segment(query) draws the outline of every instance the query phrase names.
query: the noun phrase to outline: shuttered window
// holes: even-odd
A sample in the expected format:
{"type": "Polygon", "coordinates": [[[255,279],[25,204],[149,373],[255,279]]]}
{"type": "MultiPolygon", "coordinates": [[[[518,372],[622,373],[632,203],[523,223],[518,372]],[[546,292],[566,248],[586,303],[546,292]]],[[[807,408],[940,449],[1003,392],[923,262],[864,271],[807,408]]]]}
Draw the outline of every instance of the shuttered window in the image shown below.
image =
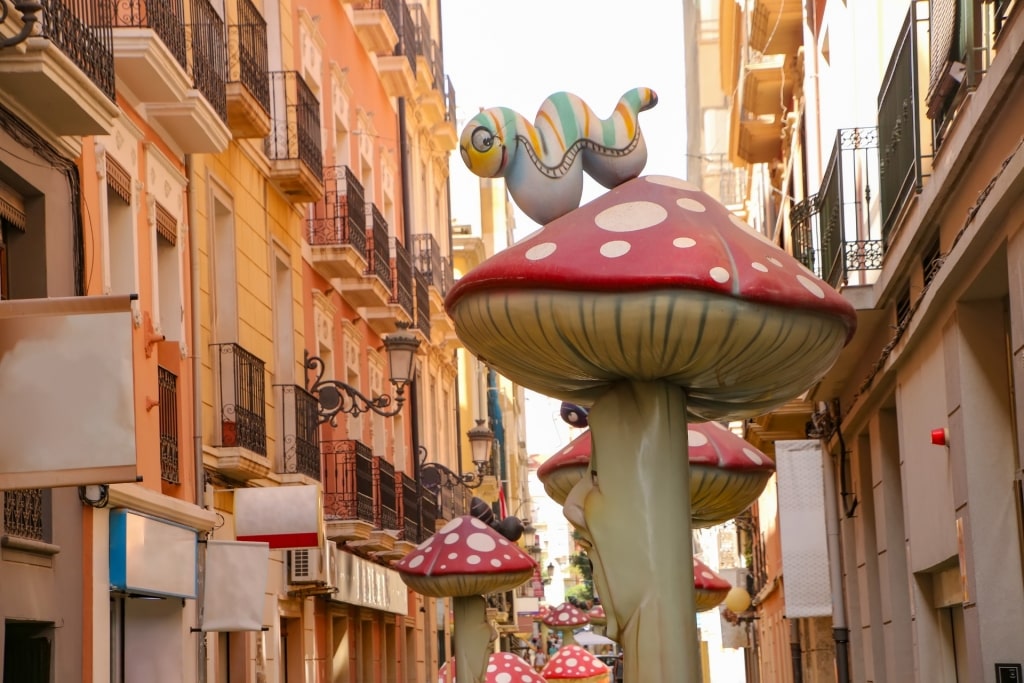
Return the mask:
{"type": "Polygon", "coordinates": [[[958,55],[954,53],[958,40],[958,8],[959,0],[930,0],[929,6],[930,18],[929,32],[930,70],[929,87],[928,92],[930,96],[940,84],[944,75],[949,71],[950,62],[958,59],[958,55]]]}
{"type": "Polygon", "coordinates": [[[176,245],[177,229],[177,221],[171,213],[158,203],[156,203],[156,227],[158,236],[163,239],[172,246],[176,245]]]}

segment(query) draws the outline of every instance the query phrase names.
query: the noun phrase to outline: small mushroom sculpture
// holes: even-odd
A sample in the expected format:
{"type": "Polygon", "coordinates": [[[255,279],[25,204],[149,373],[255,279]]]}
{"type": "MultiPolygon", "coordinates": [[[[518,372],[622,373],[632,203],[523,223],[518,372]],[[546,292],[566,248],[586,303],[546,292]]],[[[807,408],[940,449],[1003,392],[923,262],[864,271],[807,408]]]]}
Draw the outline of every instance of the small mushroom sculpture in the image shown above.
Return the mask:
{"type": "Polygon", "coordinates": [[[420,594],[433,597],[452,597],[455,623],[455,647],[457,683],[483,683],[489,646],[495,636],[486,616],[486,603],[483,595],[494,592],[510,590],[523,584],[532,576],[537,565],[532,558],[480,520],[467,515],[454,519],[394,565],[406,584],[420,594]]]}
{"type": "Polygon", "coordinates": [[[558,632],[563,645],[573,644],[573,630],[586,625],[590,620],[585,612],[569,602],[564,602],[551,610],[542,620],[544,624],[558,632]]]}
{"type": "Polygon", "coordinates": [[[589,431],[585,431],[539,466],[537,470],[537,478],[541,481],[548,496],[563,506],[571,490],[583,477],[589,468],[591,453],[591,435],[589,431]]]}
{"type": "Polygon", "coordinates": [[[542,674],[549,683],[561,682],[570,683],[608,683],[610,676],[610,668],[595,656],[583,648],[577,645],[566,645],[559,649],[557,653],[551,658],[542,670],[542,674]]]}
{"type": "Polygon", "coordinates": [[[854,332],[857,318],[851,304],[787,253],[768,242],[699,188],[672,177],[648,176],[628,180],[593,201],[555,219],[527,239],[495,255],[464,275],[448,293],[445,306],[465,347],[516,384],[562,400],[590,406],[588,418],[593,441],[591,473],[572,490],[566,512],[601,553],[608,591],[601,596],[624,650],[625,680],[629,683],[675,680],[697,683],[701,678],[692,580],[690,471],[687,421],[737,419],[762,414],[807,390],[829,370],[854,332]]]}
{"type": "Polygon", "coordinates": [[[703,562],[694,557],[695,600],[697,612],[707,611],[717,606],[725,599],[732,587],[730,583],[723,578],[703,562]]]}
{"type": "MultiPolygon", "coordinates": [[[[486,672],[485,683],[547,683],[542,675],[538,673],[523,658],[508,652],[497,652],[489,654],[486,672]]],[[[452,683],[456,677],[456,667],[455,660],[449,660],[438,669],[438,683],[452,683]]]]}

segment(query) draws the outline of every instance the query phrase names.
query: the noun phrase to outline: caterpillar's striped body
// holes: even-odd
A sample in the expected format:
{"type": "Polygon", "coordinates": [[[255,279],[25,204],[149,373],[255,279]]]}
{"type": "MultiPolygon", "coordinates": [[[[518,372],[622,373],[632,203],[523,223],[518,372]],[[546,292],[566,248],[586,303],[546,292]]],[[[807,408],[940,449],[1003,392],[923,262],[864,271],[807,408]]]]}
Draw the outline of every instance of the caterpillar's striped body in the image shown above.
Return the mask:
{"type": "Polygon", "coordinates": [[[600,119],[578,96],[565,92],[556,93],[544,101],[533,124],[510,108],[496,107],[482,111],[469,121],[461,136],[460,147],[463,160],[472,172],[482,177],[504,177],[513,199],[523,212],[536,222],[544,224],[578,207],[582,196],[584,171],[604,186],[610,188],[639,175],[646,163],[647,149],[638,124],[638,113],[657,104],[657,95],[650,88],[635,88],[622,95],[610,118],[600,119]]]}

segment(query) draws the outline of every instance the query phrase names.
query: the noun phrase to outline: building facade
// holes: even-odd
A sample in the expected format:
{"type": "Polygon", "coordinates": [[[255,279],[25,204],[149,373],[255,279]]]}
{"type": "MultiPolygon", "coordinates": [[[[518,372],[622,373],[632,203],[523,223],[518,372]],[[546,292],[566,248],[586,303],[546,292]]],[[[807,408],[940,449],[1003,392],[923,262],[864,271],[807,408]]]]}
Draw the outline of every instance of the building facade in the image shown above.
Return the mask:
{"type": "Polygon", "coordinates": [[[0,466],[4,503],[0,611],[3,616],[2,681],[418,681],[430,678],[445,655],[446,608],[407,590],[389,566],[469,504],[465,486],[443,488],[422,475],[427,462],[458,462],[456,362],[442,298],[452,280],[446,161],[456,142],[453,87],[444,75],[438,3],[229,0],[107,3],[45,1],[37,21],[5,13],[0,61],[3,155],[0,161],[0,284],[1,371],[11,378],[8,417],[0,466]],[[39,443],[51,431],[76,444],[53,466],[19,466],[14,425],[39,443]],[[76,336],[50,338],[23,320],[39,317],[98,320],[76,336]],[[296,541],[291,507],[312,495],[312,540],[296,541]],[[397,334],[412,351],[411,369],[400,376],[388,359],[388,334],[397,334]],[[238,542],[268,517],[277,519],[289,541],[238,542]],[[32,395],[14,391],[18,375],[49,366],[32,395]],[[48,402],[68,424],[56,431],[43,421],[48,402]],[[120,363],[118,376],[104,375],[97,358],[120,363]],[[255,548],[257,561],[233,563],[255,548]]]}
{"type": "Polygon", "coordinates": [[[1020,43],[1024,30],[1018,3],[944,0],[870,3],[727,0],[700,4],[706,21],[717,21],[718,70],[701,70],[701,80],[718,85],[726,107],[704,117],[704,133],[727,143],[726,159],[744,175],[738,204],[748,221],[843,293],[857,307],[859,328],[833,370],[803,398],[747,424],[747,439],[778,458],[779,476],[754,509],[745,542],[753,558],[755,652],[761,680],[838,680],[871,681],[997,681],[1021,676],[1022,536],[1019,387],[1022,307],[1019,278],[1021,159],[1020,43]],[[808,496],[822,501],[821,515],[793,515],[808,496]],[[800,536],[803,549],[786,540],[800,536]],[[805,572],[814,557],[819,570],[805,572]]]}

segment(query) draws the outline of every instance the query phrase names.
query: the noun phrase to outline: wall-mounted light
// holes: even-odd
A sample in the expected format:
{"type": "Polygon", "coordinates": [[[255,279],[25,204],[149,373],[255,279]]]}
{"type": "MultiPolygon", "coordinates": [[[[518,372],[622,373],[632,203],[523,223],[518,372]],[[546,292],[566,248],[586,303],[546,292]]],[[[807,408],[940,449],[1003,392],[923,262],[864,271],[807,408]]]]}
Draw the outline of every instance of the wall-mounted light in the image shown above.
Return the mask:
{"type": "MultiPolygon", "coordinates": [[[[34,25],[39,18],[36,14],[43,9],[42,3],[34,0],[13,0],[11,3],[15,11],[21,12],[22,29],[15,35],[0,39],[0,48],[11,47],[25,40],[32,34],[34,25]]],[[[4,0],[0,0],[0,24],[5,23],[11,8],[4,0]]]]}
{"type": "Polygon", "coordinates": [[[318,423],[330,422],[331,426],[337,426],[336,416],[340,413],[356,416],[369,411],[385,417],[390,417],[399,413],[405,402],[404,390],[412,377],[413,359],[421,341],[404,328],[383,338],[384,347],[388,358],[389,378],[395,389],[395,398],[385,394],[371,400],[354,387],[338,380],[324,380],[323,376],[326,368],[322,359],[306,352],[304,357],[308,392],[315,397],[318,403],[318,423]],[[317,374],[311,383],[309,376],[310,370],[317,374]]]}
{"type": "Polygon", "coordinates": [[[476,426],[467,431],[467,436],[470,442],[471,456],[476,469],[475,473],[462,474],[462,481],[470,488],[477,488],[482,484],[483,478],[489,474],[489,469],[492,449],[494,441],[494,433],[486,424],[486,419],[476,419],[476,426]]]}

